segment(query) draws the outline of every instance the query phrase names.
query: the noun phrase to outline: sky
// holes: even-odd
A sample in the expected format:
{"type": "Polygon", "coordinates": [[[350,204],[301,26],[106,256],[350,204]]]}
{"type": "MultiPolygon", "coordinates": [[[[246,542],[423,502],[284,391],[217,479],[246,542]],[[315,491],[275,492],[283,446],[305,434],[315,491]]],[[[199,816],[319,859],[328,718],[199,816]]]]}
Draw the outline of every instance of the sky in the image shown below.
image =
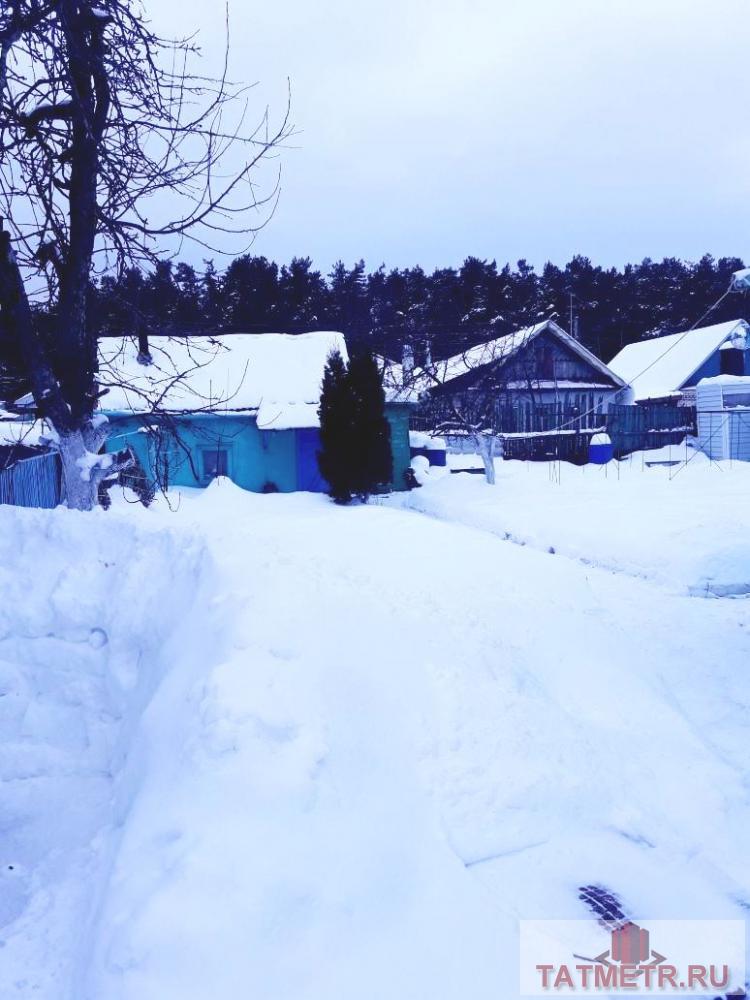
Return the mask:
{"type": "MultiPolygon", "coordinates": [[[[746,0],[382,0],[377,4],[358,4],[348,0],[285,0],[257,3],[230,0],[231,75],[255,86],[248,111],[260,117],[268,104],[272,121],[284,115],[289,80],[295,135],[269,169],[281,168],[281,193],[276,213],[255,240],[251,251],[279,261],[307,255],[325,272],[340,258],[349,264],[363,257],[368,266],[453,266],[470,254],[502,263],[523,258],[540,267],[548,260],[561,264],[578,252],[605,266],[668,255],[697,260],[703,253],[750,258],[750,19],[746,0]]],[[[220,0],[145,0],[157,27],[177,34],[199,29],[206,70],[217,69],[223,53],[224,5],[220,0]]],[[[199,261],[207,252],[195,250],[182,255],[199,261]]],[[[271,174],[261,171],[257,182],[271,185],[271,174]]]]}

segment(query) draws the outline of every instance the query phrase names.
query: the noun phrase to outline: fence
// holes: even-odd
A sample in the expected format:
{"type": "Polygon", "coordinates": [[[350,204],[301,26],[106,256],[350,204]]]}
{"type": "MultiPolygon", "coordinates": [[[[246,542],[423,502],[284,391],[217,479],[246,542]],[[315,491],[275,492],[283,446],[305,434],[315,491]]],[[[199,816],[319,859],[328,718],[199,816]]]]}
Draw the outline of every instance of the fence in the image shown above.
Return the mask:
{"type": "Polygon", "coordinates": [[[635,451],[658,448],[667,445],[680,443],[687,435],[696,435],[696,410],[693,406],[625,405],[614,404],[609,407],[606,417],[607,428],[616,456],[620,457],[635,451]]]}
{"type": "Polygon", "coordinates": [[[45,453],[33,457],[21,459],[14,464],[0,471],[0,504],[51,509],[57,506],[61,500],[61,469],[58,455],[54,453],[45,453]]]}
{"type": "Polygon", "coordinates": [[[596,428],[589,430],[565,430],[558,433],[550,432],[503,435],[503,458],[526,461],[564,461],[579,465],[586,464],[589,459],[589,449],[592,435],[597,432],[596,428]]]}
{"type": "MultiPolygon", "coordinates": [[[[605,414],[600,411],[588,412],[554,403],[535,405],[528,401],[522,401],[509,405],[495,405],[494,424],[498,438],[502,439],[504,457],[527,460],[561,460],[581,464],[587,462],[591,435],[604,430],[609,434],[617,458],[635,451],[657,448],[682,441],[686,435],[696,435],[696,408],[687,406],[631,405],[611,404],[605,414]]],[[[440,426],[450,424],[450,409],[439,403],[425,407],[412,417],[410,426],[413,430],[446,432],[440,426]]]]}
{"type": "Polygon", "coordinates": [[[560,403],[534,404],[529,399],[509,405],[496,405],[494,414],[495,426],[501,434],[542,434],[554,432],[561,428],[572,432],[593,431],[603,429],[605,417],[601,409],[583,409],[573,406],[564,406],[560,403]]]}
{"type": "MultiPolygon", "coordinates": [[[[548,433],[561,428],[574,432],[603,430],[606,418],[601,409],[592,410],[566,406],[561,403],[535,403],[526,398],[510,402],[497,400],[492,408],[492,414],[486,416],[486,423],[494,427],[498,434],[523,434],[527,435],[548,433]]],[[[443,425],[456,425],[456,418],[452,403],[437,396],[427,402],[410,418],[410,429],[418,431],[431,431],[443,425]]],[[[469,401],[465,409],[471,419],[473,409],[478,409],[469,396],[469,401]]],[[[483,420],[478,412],[478,420],[483,420]]]]}

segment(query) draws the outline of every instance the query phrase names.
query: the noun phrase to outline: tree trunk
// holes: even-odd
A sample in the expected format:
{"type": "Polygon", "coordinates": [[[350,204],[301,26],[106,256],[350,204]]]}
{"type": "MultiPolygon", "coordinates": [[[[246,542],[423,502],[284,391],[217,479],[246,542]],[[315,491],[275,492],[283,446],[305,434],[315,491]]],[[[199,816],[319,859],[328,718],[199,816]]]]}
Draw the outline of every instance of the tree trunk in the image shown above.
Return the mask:
{"type": "Polygon", "coordinates": [[[486,434],[479,432],[474,438],[478,451],[483,461],[486,481],[490,485],[495,485],[494,446],[496,437],[492,434],[486,434]]]}
{"type": "Polygon", "coordinates": [[[75,422],[63,396],[33,322],[30,307],[16,258],[11,248],[9,233],[2,231],[0,235],[0,301],[2,301],[6,330],[20,357],[28,374],[40,415],[51,423],[58,437],[67,506],[81,510],[91,510],[98,504],[98,482],[107,464],[107,460],[96,465],[95,455],[106,437],[106,425],[95,428],[91,422],[80,417],[75,422]]]}
{"type": "Polygon", "coordinates": [[[98,487],[101,476],[97,474],[97,468],[94,464],[96,457],[87,449],[83,433],[79,430],[59,435],[59,449],[61,460],[65,500],[68,508],[87,511],[95,508],[98,504],[98,487]]]}

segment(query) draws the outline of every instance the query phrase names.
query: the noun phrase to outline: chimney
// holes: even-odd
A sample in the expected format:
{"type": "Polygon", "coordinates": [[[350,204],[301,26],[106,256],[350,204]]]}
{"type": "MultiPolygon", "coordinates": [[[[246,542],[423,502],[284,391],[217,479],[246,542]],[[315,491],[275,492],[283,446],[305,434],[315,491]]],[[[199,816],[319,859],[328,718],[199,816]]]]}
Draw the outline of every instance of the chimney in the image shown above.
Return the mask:
{"type": "Polygon", "coordinates": [[[144,332],[139,332],[138,337],[138,351],[137,360],[139,364],[146,366],[152,364],[153,360],[149,348],[148,335],[144,332]]]}
{"type": "Polygon", "coordinates": [[[402,371],[405,382],[413,376],[415,360],[414,359],[414,348],[410,341],[405,341],[403,345],[402,354],[402,371]]]}

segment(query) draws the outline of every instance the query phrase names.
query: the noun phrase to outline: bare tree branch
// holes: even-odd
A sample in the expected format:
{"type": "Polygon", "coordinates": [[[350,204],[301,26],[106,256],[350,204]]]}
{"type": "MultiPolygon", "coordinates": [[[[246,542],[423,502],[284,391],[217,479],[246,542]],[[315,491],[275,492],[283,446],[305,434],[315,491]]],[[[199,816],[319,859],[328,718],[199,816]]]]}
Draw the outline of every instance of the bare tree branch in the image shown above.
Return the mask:
{"type": "Polygon", "coordinates": [[[166,241],[189,239],[216,252],[233,252],[231,237],[251,238],[273,212],[280,192],[278,179],[262,194],[255,185],[256,170],[290,137],[289,100],[278,124],[273,128],[266,108],[255,125],[248,126],[249,88],[228,80],[229,26],[223,67],[217,79],[194,72],[199,52],[194,38],[166,39],[153,32],[136,0],[7,0],[0,11],[0,214],[6,221],[0,249],[0,327],[26,370],[39,409],[59,434],[69,504],[86,507],[95,502],[93,486],[81,487],[81,471],[88,468],[86,452],[103,438],[93,419],[100,392],[96,339],[88,317],[87,300],[95,259],[106,269],[157,263],[166,241]],[[52,321],[49,335],[42,338],[34,328],[32,301],[44,306],[52,321]],[[230,156],[239,158],[234,169],[226,170],[230,156]]]}

